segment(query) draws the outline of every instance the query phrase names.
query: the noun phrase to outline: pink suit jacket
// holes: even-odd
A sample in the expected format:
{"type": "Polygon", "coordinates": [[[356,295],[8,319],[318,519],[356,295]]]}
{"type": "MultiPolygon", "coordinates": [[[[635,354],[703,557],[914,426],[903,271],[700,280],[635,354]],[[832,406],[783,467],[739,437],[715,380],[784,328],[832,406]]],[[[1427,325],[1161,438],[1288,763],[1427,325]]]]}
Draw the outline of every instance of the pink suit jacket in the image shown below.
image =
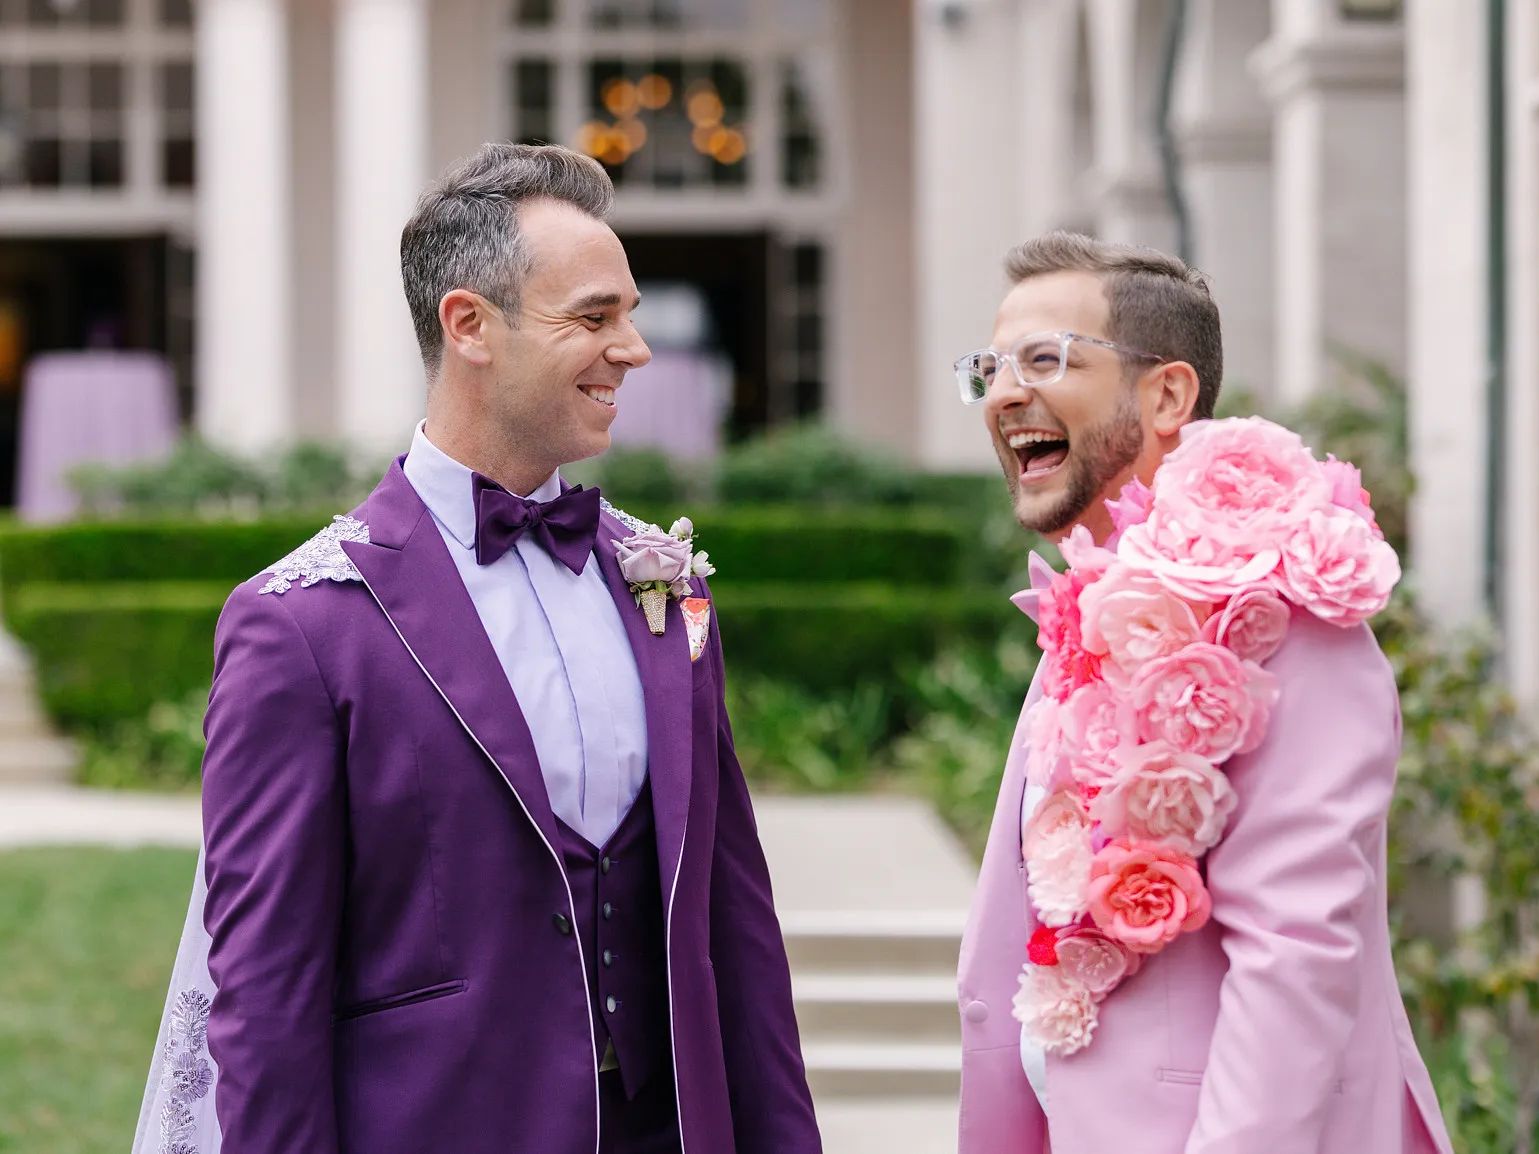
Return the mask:
{"type": "MultiPolygon", "coordinates": [[[[1344,630],[1295,611],[1289,637],[1269,663],[1283,690],[1263,746],[1224,767],[1240,798],[1224,839],[1205,859],[1214,913],[1206,928],[1179,938],[1106,999],[1091,1046],[1069,1057],[1048,1056],[1046,1096],[1054,1154],[1453,1154],[1428,1074],[1416,1049],[1393,971],[1387,921],[1385,843],[1400,737],[1398,698],[1392,674],[1367,625],[1344,630]]],[[[1043,1113],[1023,1072],[1011,1004],[1035,922],[1027,898],[1020,832],[1027,752],[1022,724],[1010,752],[961,952],[958,983],[963,1042],[960,1154],[1043,1154],[1048,1147],[1043,1113]]],[[[1026,707],[1041,695],[1034,683],[1026,707]]]]}

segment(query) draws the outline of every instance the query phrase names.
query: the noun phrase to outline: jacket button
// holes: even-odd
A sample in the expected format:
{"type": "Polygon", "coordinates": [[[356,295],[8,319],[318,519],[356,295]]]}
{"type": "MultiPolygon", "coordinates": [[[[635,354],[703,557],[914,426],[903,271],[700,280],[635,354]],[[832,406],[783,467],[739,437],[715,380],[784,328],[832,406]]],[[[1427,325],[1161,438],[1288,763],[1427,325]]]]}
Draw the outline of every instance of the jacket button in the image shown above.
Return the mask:
{"type": "Polygon", "coordinates": [[[611,995],[607,998],[606,1007],[609,1013],[613,1013],[616,1011],[618,1003],[615,997],[611,995]]]}
{"type": "Polygon", "coordinates": [[[603,951],[602,957],[603,965],[609,968],[612,964],[613,955],[611,950],[607,949],[603,951]]]}
{"type": "Polygon", "coordinates": [[[600,866],[602,873],[607,875],[610,871],[611,865],[611,859],[607,856],[601,859],[600,866]]]}
{"type": "Polygon", "coordinates": [[[571,921],[563,914],[558,912],[553,915],[553,921],[556,928],[561,935],[570,935],[572,931],[571,921]]]}
{"type": "Polygon", "coordinates": [[[968,1003],[964,1010],[964,1015],[969,1022],[980,1023],[987,1019],[989,1012],[988,1006],[980,1000],[975,1000],[968,1003]]]}
{"type": "Polygon", "coordinates": [[[612,913],[612,905],[608,902],[604,902],[602,909],[602,915],[605,920],[610,920],[612,913]]]}

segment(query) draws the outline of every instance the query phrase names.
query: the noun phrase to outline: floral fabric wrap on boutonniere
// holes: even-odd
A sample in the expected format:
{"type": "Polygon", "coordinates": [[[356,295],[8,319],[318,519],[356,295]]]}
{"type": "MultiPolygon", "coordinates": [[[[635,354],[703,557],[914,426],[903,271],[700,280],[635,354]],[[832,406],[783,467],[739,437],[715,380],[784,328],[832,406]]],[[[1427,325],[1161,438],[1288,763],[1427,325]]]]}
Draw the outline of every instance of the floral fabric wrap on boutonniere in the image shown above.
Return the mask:
{"type": "Polygon", "coordinates": [[[667,598],[686,599],[691,591],[690,580],[691,576],[708,577],[715,573],[706,552],[693,550],[694,528],[689,518],[679,518],[666,534],[654,526],[614,542],[621,571],[645,616],[651,633],[660,637],[664,633],[667,598]]]}
{"type": "Polygon", "coordinates": [[[1116,530],[1104,547],[1078,526],[1060,546],[1068,568],[1042,590],[1038,611],[1044,695],[1027,719],[1027,781],[1044,795],[1024,823],[1022,851],[1036,921],[1013,1010],[1030,1040],[1047,1052],[1068,1055],[1090,1045],[1102,1002],[1151,955],[1210,920],[1212,906],[1200,860],[1221,839],[1238,799],[1221,767],[1262,744],[1282,688],[1264,664],[1283,645],[1295,607],[1342,628],[1355,627],[1383,608],[1400,576],[1399,561],[1379,530],[1358,470],[1333,458],[1319,462],[1295,433],[1255,417],[1193,423],[1147,487],[1135,479],[1109,507],[1116,530]]]}

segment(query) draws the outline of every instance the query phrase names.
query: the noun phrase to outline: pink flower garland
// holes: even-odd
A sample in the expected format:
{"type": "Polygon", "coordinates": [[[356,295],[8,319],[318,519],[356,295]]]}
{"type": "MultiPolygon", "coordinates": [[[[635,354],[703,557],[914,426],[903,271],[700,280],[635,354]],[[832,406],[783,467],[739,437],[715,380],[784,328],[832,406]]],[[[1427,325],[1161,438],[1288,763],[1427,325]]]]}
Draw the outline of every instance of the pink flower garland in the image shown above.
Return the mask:
{"type": "Polygon", "coordinates": [[[1238,798],[1220,766],[1262,744],[1280,692],[1279,680],[1262,666],[1281,648],[1295,607],[1341,627],[1356,626],[1383,608],[1400,576],[1398,558],[1381,536],[1357,469],[1333,458],[1319,463],[1293,432],[1259,418],[1194,423],[1147,487],[1135,479],[1109,507],[1117,531],[1104,549],[1078,528],[1061,546],[1069,570],[1055,576],[1039,600],[1044,696],[1029,719],[1028,780],[1047,792],[1023,828],[1023,857],[1037,922],[1013,1008],[1031,1040],[1048,1052],[1070,1055],[1091,1043],[1101,1002],[1149,956],[1207,923],[1213,906],[1198,863],[1221,838],[1238,798]]]}

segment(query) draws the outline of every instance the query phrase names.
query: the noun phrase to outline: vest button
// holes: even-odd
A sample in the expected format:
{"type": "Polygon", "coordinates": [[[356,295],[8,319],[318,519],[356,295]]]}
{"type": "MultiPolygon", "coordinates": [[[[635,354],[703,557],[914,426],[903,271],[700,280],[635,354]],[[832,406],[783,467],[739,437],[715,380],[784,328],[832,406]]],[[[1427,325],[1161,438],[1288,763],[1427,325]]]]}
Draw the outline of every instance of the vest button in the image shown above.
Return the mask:
{"type": "Polygon", "coordinates": [[[605,920],[609,920],[611,918],[613,906],[608,902],[604,902],[602,909],[602,915],[605,920]]]}
{"type": "Polygon", "coordinates": [[[964,1015],[969,1022],[976,1023],[981,1023],[988,1017],[989,1009],[985,1003],[979,1000],[973,1000],[964,1008],[964,1015]]]}
{"type": "Polygon", "coordinates": [[[611,859],[607,856],[601,859],[600,866],[602,873],[607,875],[610,871],[611,865],[611,859]]]}
{"type": "Polygon", "coordinates": [[[609,1013],[615,1013],[618,1004],[614,996],[611,995],[607,998],[606,1007],[609,1013]]]}
{"type": "Polygon", "coordinates": [[[609,968],[612,964],[613,955],[611,950],[607,949],[603,951],[602,957],[603,965],[609,968]]]}
{"type": "Polygon", "coordinates": [[[553,915],[553,921],[556,928],[561,935],[570,935],[572,931],[571,921],[563,914],[558,912],[553,915]]]}

